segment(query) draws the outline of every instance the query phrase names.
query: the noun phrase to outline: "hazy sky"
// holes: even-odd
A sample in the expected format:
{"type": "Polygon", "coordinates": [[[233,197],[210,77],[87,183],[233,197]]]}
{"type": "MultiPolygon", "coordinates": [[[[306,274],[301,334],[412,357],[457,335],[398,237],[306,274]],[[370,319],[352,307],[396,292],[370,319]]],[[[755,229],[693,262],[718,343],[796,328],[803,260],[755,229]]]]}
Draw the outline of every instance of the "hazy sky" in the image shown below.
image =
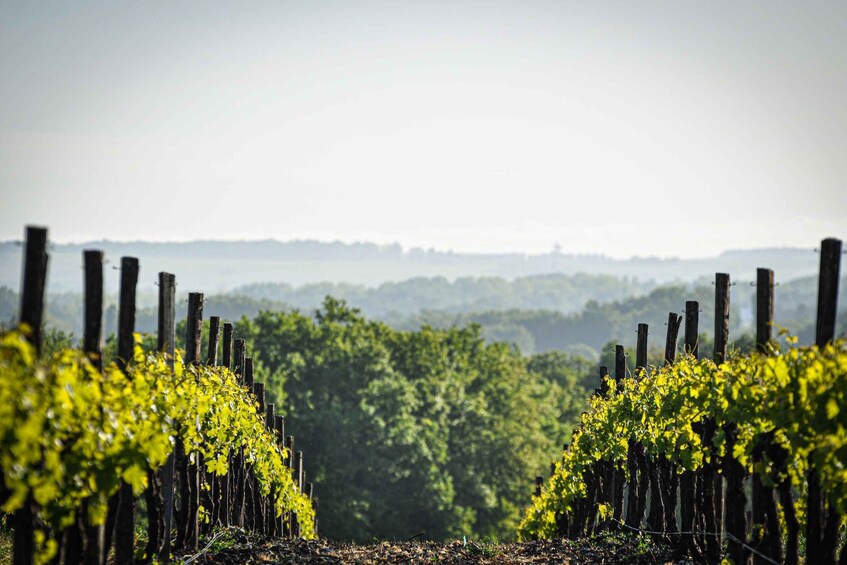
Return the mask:
{"type": "Polygon", "coordinates": [[[46,224],[57,241],[95,239],[304,238],[378,241],[465,251],[550,251],[557,242],[565,252],[699,256],[730,248],[790,245],[813,247],[825,236],[847,237],[847,2],[679,2],[456,2],[96,2],[0,2],[0,239],[20,239],[24,223],[46,224]]]}

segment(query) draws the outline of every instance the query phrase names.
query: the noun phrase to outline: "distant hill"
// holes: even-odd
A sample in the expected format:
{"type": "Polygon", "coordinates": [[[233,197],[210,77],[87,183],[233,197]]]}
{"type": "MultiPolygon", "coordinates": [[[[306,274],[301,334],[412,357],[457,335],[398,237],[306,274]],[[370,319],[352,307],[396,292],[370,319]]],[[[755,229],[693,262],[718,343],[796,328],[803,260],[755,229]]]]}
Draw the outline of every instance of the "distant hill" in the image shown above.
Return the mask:
{"type": "MultiPolygon", "coordinates": [[[[181,290],[202,290],[207,293],[224,292],[253,283],[282,283],[292,285],[315,283],[347,283],[372,287],[388,282],[398,282],[420,277],[442,277],[450,281],[463,277],[500,277],[508,280],[540,274],[578,274],[606,275],[659,283],[710,279],[715,272],[728,272],[737,280],[752,280],[758,266],[774,268],[778,280],[784,281],[815,274],[818,267],[818,256],[813,250],[792,248],[727,251],[716,257],[689,259],[636,258],[620,260],[598,255],[576,255],[557,253],[534,255],[512,254],[467,254],[418,249],[404,250],[398,245],[305,241],[284,242],[267,240],[243,242],[219,241],[198,241],[181,243],[125,242],[96,241],[78,244],[54,244],[50,248],[48,292],[79,292],[82,282],[82,249],[102,249],[113,267],[118,265],[120,256],[138,256],[141,266],[139,293],[155,295],[156,272],[163,271],[175,273],[181,290]]],[[[15,242],[1,242],[0,247],[0,286],[19,288],[22,246],[15,242]]],[[[106,292],[117,292],[118,273],[106,274],[106,292]]]]}

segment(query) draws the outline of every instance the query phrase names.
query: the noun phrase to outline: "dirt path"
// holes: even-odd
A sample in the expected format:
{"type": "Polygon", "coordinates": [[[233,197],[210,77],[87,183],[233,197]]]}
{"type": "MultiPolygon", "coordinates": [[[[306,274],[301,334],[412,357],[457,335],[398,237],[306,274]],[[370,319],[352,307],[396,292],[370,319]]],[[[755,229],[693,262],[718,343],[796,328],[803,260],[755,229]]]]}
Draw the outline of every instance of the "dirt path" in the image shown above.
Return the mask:
{"type": "Polygon", "coordinates": [[[510,564],[585,563],[672,563],[669,550],[654,544],[646,538],[613,536],[577,541],[561,540],[507,544],[494,544],[458,541],[450,543],[420,542],[385,542],[368,545],[356,545],[325,540],[308,541],[298,540],[252,540],[240,533],[222,540],[218,540],[206,551],[194,556],[186,556],[177,563],[211,563],[228,565],[245,563],[280,564],[408,564],[428,563],[449,564],[470,563],[492,565],[510,564]]]}

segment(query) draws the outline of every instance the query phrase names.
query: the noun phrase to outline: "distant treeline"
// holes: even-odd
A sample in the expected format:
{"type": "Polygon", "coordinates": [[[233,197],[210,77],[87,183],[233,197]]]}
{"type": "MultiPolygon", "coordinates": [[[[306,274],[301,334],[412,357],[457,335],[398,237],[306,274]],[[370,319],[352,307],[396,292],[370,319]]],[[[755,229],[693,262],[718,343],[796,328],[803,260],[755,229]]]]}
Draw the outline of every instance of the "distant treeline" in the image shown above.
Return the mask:
{"type": "Polygon", "coordinates": [[[645,282],[623,277],[583,274],[569,275],[553,274],[518,278],[510,281],[500,277],[462,277],[451,282],[444,277],[416,278],[401,282],[382,284],[374,288],[351,284],[317,283],[296,287],[281,283],[253,283],[235,289],[230,293],[287,304],[300,309],[316,309],[327,295],[344,300],[369,316],[378,318],[406,316],[429,310],[457,313],[515,309],[522,310],[546,309],[567,313],[577,312],[589,301],[607,302],[645,294],[657,285],[653,281],[645,282]]]}
{"type": "MultiPolygon", "coordinates": [[[[648,323],[650,330],[650,343],[663,348],[669,311],[682,314],[686,300],[697,300],[700,304],[700,329],[710,339],[714,326],[714,287],[699,285],[694,287],[676,286],[660,286],[646,295],[605,303],[590,300],[580,312],[571,314],[548,310],[519,310],[455,313],[429,311],[406,318],[388,319],[388,323],[400,329],[411,329],[426,325],[442,328],[455,326],[462,327],[472,323],[480,325],[487,340],[515,343],[525,354],[559,350],[595,359],[606,352],[602,349],[612,342],[634,347],[636,340],[635,329],[639,323],[648,323]]],[[[817,281],[811,277],[783,284],[776,289],[775,324],[797,336],[801,343],[813,343],[816,308],[817,281]]],[[[755,288],[740,284],[732,288],[730,317],[731,341],[739,339],[749,341],[749,333],[753,331],[755,299],[755,288]]],[[[847,291],[844,278],[840,286],[838,328],[847,327],[847,291]]]]}
{"type": "MultiPolygon", "coordinates": [[[[480,324],[486,340],[514,343],[525,353],[561,350],[596,358],[607,343],[614,341],[629,346],[635,343],[634,329],[639,322],[649,323],[653,340],[661,340],[668,311],[681,312],[686,300],[699,300],[702,308],[700,328],[709,336],[713,327],[714,288],[705,280],[698,284],[656,286],[652,283],[603,275],[544,275],[507,280],[493,277],[461,278],[451,282],[441,277],[412,279],[401,283],[386,283],[374,288],[349,284],[317,283],[297,287],[276,283],[249,284],[229,293],[209,296],[205,305],[206,315],[218,315],[225,319],[253,318],[261,311],[286,311],[295,309],[309,315],[319,308],[327,295],[344,300],[370,318],[381,320],[398,329],[413,330],[425,325],[442,328],[480,324]]],[[[781,284],[775,291],[775,322],[795,334],[805,343],[811,343],[817,296],[817,277],[806,277],[781,284]]],[[[49,294],[47,302],[48,326],[77,336],[81,335],[82,299],[78,293],[49,294]]],[[[751,329],[754,317],[755,288],[741,281],[731,291],[733,338],[751,329]]],[[[18,309],[19,296],[7,287],[0,287],[0,320],[10,321],[18,309]]],[[[153,332],[157,328],[155,307],[143,307],[138,310],[136,327],[143,332],[153,332]]],[[[116,296],[106,300],[105,329],[107,335],[115,330],[117,317],[116,296]]],[[[845,277],[840,286],[840,316],[847,306],[847,281],[845,277]]],[[[184,317],[185,304],[180,297],[178,319],[184,317]]]]}
{"type": "MultiPolygon", "coordinates": [[[[770,266],[777,271],[778,281],[816,274],[818,257],[811,249],[763,249],[725,252],[715,257],[692,259],[646,257],[617,259],[597,254],[569,254],[556,251],[539,254],[506,253],[494,254],[459,253],[416,248],[406,250],[396,244],[357,243],[265,240],[261,241],[126,242],[102,241],[51,245],[48,293],[76,291],[80,285],[81,250],[100,248],[115,265],[117,258],[123,256],[137,257],[143,266],[139,281],[139,294],[147,295],[158,271],[176,272],[180,287],[227,293],[243,284],[270,281],[299,285],[324,282],[361,284],[373,288],[385,282],[405,281],[417,277],[444,277],[451,281],[463,277],[500,277],[508,280],[535,275],[585,273],[663,282],[681,281],[690,282],[714,272],[727,272],[737,276],[748,271],[753,277],[755,265],[770,266]]],[[[0,242],[0,285],[16,288],[20,281],[21,246],[13,242],[0,242]]],[[[105,277],[106,292],[117,292],[117,277],[105,277]]]]}

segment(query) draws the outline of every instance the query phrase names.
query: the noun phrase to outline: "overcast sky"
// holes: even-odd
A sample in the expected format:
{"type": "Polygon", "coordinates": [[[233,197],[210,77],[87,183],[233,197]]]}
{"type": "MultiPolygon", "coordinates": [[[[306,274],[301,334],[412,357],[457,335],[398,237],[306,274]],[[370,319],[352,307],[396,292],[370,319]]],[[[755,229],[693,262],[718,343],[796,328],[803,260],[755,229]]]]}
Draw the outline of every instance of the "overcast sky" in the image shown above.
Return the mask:
{"type": "Polygon", "coordinates": [[[24,223],[48,225],[55,241],[300,238],[362,240],[463,251],[549,252],[557,242],[563,251],[613,255],[704,256],[726,249],[788,245],[814,247],[823,236],[847,236],[847,2],[601,2],[316,2],[0,2],[0,239],[20,239],[24,223]]]}

